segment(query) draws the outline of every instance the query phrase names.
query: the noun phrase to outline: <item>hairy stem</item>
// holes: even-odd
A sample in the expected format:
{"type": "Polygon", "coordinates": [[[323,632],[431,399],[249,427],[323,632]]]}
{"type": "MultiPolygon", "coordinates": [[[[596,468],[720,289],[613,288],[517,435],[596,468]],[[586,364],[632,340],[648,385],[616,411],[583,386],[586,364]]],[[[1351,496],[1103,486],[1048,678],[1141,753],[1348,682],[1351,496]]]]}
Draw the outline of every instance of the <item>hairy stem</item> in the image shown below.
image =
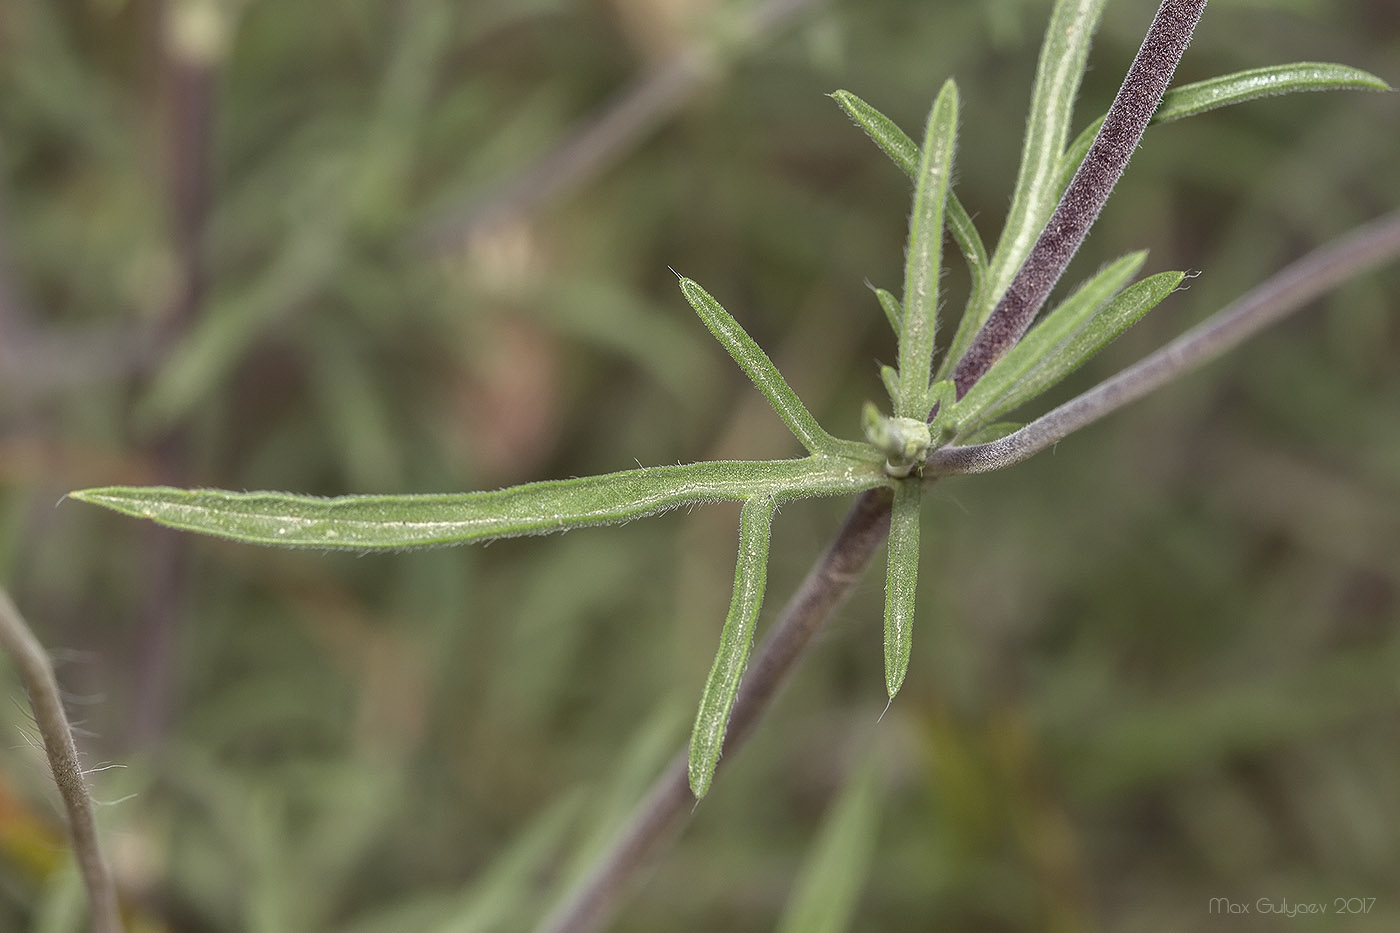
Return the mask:
{"type": "MultiPolygon", "coordinates": [[[[722,749],[731,754],[748,737],[815,633],[863,575],[868,563],[889,532],[891,490],[880,488],[860,495],[835,538],[788,602],[748,668],[733,708],[722,749]]],[[[539,928],[550,933],[577,933],[594,930],[606,921],[628,889],[632,878],[680,827],[680,819],[695,806],[688,782],[688,756],[683,750],[658,778],[606,852],[539,928]]]]}
{"type": "Polygon", "coordinates": [[[99,842],[91,799],[49,657],[4,590],[0,588],[0,647],[13,658],[29,696],[36,724],[42,737],[52,773],[67,812],[76,860],[90,898],[93,933],[122,933],[115,886],[99,842]]]}
{"type": "Polygon", "coordinates": [[[1207,0],[1164,0],[1089,150],[1027,258],[955,369],[954,378],[958,399],[1023,335],[1078,249],[1126,167],[1167,88],[1205,6],[1207,0]]]}
{"type": "Polygon", "coordinates": [[[1253,289],[1207,320],[1136,364],[1004,438],[986,444],[945,448],[928,455],[924,476],[990,472],[1020,462],[1087,425],[1136,400],[1194,368],[1212,360],[1335,287],[1374,266],[1400,258],[1400,210],[1394,211],[1299,259],[1253,289]]]}

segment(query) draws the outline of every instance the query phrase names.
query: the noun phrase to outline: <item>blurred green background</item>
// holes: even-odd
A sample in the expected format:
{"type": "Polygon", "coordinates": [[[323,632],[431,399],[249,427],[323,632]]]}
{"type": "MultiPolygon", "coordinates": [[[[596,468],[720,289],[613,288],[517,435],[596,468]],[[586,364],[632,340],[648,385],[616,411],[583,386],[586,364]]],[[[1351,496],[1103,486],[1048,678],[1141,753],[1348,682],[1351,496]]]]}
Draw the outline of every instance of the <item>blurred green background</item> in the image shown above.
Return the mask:
{"type": "MultiPolygon", "coordinates": [[[[684,304],[667,264],[702,282],[750,330],[829,429],[850,437],[894,345],[867,282],[898,289],[909,194],[905,180],[823,94],[846,87],[916,131],[940,82],[956,76],[964,102],[956,189],[991,245],[1008,202],[1047,1],[472,0],[5,0],[0,6],[0,578],[56,657],[93,765],[101,816],[131,917],[140,929],[182,931],[526,930],[579,871],[685,736],[728,601],[738,508],[722,505],[619,527],[463,549],[371,556],[271,551],[176,535],[59,500],[70,488],[132,482],[339,493],[464,490],[700,458],[794,456],[797,445],[684,304]]],[[[1400,269],[1357,282],[1223,361],[1005,474],[943,482],[927,497],[918,638],[906,688],[884,719],[878,571],[836,616],[769,717],[617,919],[616,930],[772,930],[827,825],[829,876],[854,883],[854,930],[1398,930],[1400,910],[1400,269]],[[1323,917],[1211,916],[1209,898],[1325,903],[1323,917]],[[827,820],[851,774],[868,774],[843,822],[827,820]],[[1340,916],[1336,898],[1375,897],[1367,914],[1340,916]]],[[[1400,114],[1392,94],[1283,97],[1152,129],[1065,284],[1130,249],[1151,247],[1147,272],[1182,267],[1203,273],[1072,381],[1067,396],[1147,352],[1303,252],[1400,202],[1400,114]]],[[[1216,0],[1181,66],[1177,82],[1291,60],[1344,61],[1400,84],[1400,7],[1386,0],[1216,0]]],[[[60,846],[53,796],[11,668],[0,663],[6,737],[0,757],[0,930],[80,930],[81,898],[60,846]]],[[[775,524],[766,622],[836,528],[844,502],[789,505],[775,524]]],[[[1119,0],[1108,7],[1081,98],[1080,126],[1105,109],[1150,19],[1152,4],[1119,0]]],[[[966,277],[951,270],[947,308],[961,308],[966,277]]]]}

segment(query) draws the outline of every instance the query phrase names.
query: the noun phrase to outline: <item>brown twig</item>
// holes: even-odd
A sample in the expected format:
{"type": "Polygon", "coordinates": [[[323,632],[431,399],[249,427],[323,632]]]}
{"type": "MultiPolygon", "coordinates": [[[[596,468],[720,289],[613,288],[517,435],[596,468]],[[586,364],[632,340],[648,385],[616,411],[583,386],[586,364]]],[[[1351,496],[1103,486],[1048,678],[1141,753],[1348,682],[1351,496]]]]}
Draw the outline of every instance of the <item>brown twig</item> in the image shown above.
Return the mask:
{"type": "Polygon", "coordinates": [[[93,933],[121,933],[122,928],[115,885],[101,848],[94,817],[93,805],[79,760],[76,746],[49,657],[4,590],[0,588],[0,647],[13,658],[29,696],[36,723],[44,744],[51,771],[66,810],[76,859],[90,899],[93,933]]]}

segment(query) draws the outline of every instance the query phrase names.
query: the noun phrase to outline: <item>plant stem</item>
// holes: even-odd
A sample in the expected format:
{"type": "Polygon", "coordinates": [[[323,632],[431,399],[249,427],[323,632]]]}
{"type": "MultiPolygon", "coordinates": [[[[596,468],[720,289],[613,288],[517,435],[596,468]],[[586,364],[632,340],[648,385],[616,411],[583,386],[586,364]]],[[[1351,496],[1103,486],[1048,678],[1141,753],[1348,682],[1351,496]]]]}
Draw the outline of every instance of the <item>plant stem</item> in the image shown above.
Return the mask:
{"type": "Polygon", "coordinates": [[[958,399],[1023,335],[1078,249],[1126,167],[1167,88],[1205,6],[1207,0],[1164,0],[1094,141],[1027,258],[955,369],[954,378],[958,399]]]}
{"type": "MultiPolygon", "coordinates": [[[[1370,268],[1400,256],[1400,211],[1396,211],[1293,263],[1203,323],[1127,370],[1003,439],[988,444],[940,449],[927,458],[925,477],[985,472],[1018,463],[1075,431],[1227,351],[1336,286],[1370,268]]],[[[788,603],[745,676],[729,725],[723,751],[735,751],[750,733],[820,625],[856,583],[889,531],[890,490],[881,488],[862,493],[835,539],[788,603]]],[[[693,804],[687,778],[687,756],[683,751],[662,773],[604,855],[540,926],[549,933],[574,933],[595,930],[610,916],[637,872],[680,827],[680,819],[693,804]]]]}
{"type": "Polygon", "coordinates": [[[29,696],[36,723],[43,740],[52,773],[67,813],[76,859],[89,895],[94,933],[121,933],[122,929],[115,886],[101,849],[90,796],[50,659],[4,590],[0,588],[0,647],[13,658],[29,696]]]}
{"type": "Polygon", "coordinates": [[[1400,257],[1400,209],[1357,229],[1343,237],[1304,256],[1254,288],[1204,322],[1127,369],[1004,438],[986,444],[944,448],[930,453],[925,466],[925,477],[988,472],[1019,463],[1087,425],[1140,398],[1190,370],[1211,361],[1335,287],[1374,266],[1400,257]]]}
{"type": "MultiPolygon", "coordinates": [[[[838,533],[795,592],[746,671],[728,724],[723,752],[732,753],[747,738],[818,629],[862,577],[869,561],[889,533],[891,491],[882,487],[861,493],[838,533]]],[[[595,930],[610,917],[635,875],[666,840],[680,828],[680,819],[695,806],[688,782],[688,756],[684,751],[663,771],[608,849],[539,927],[550,933],[580,933],[595,930]]]]}

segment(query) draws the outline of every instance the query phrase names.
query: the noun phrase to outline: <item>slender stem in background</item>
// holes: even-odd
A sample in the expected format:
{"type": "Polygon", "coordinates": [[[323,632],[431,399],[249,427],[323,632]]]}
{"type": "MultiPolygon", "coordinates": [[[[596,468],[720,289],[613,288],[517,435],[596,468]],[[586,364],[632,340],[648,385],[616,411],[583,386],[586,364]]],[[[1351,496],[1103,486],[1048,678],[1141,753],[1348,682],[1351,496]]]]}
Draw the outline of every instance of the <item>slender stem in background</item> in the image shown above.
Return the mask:
{"type": "Polygon", "coordinates": [[[76,859],[90,898],[93,933],[121,933],[122,929],[115,886],[99,842],[91,799],[49,657],[23,619],[5,591],[0,588],[0,648],[13,658],[29,696],[36,723],[43,740],[52,774],[60,792],[67,815],[76,859]]]}
{"type": "MultiPolygon", "coordinates": [[[[195,15],[190,8],[170,1],[159,8],[161,49],[164,65],[165,148],[169,185],[166,193],[171,247],[176,261],[177,279],[173,296],[160,316],[158,341],[162,356],[196,324],[206,296],[205,230],[211,203],[210,155],[217,48],[189,42],[179,17],[195,15]]],[[[180,616],[184,605],[189,554],[177,535],[166,529],[152,528],[143,532],[142,562],[145,580],[140,616],[141,631],[137,637],[134,679],[138,686],[129,728],[137,745],[151,745],[165,733],[172,706],[172,681],[180,616]]],[[[187,430],[179,424],[164,428],[144,446],[158,482],[184,486],[189,472],[187,430]]]]}
{"type": "Polygon", "coordinates": [[[1400,257],[1400,211],[1394,211],[1293,262],[1206,321],[1129,368],[1004,438],[986,444],[939,449],[928,456],[924,476],[988,472],[1021,462],[1085,426],[1138,399],[1196,367],[1210,361],[1333,288],[1372,267],[1400,257]]]}
{"type": "Polygon", "coordinates": [[[46,395],[147,370],[154,359],[154,329],[151,325],[95,324],[58,329],[44,321],[20,283],[7,251],[5,196],[0,189],[0,390],[9,402],[27,398],[41,399],[46,395]]]}
{"type": "Polygon", "coordinates": [[[956,367],[954,377],[958,399],[1022,336],[1044,303],[1087,234],[1126,167],[1167,88],[1205,6],[1207,0],[1164,0],[1105,118],[1099,133],[1020,270],[956,367]]]}
{"type": "MultiPolygon", "coordinates": [[[[862,577],[869,562],[889,532],[891,490],[881,488],[861,493],[838,533],[793,595],[747,669],[730,717],[723,750],[731,754],[748,737],[814,634],[862,577]]],[[[688,782],[688,757],[684,749],[658,778],[612,844],[539,927],[550,933],[582,933],[598,929],[611,915],[639,870],[680,827],[680,819],[695,806],[688,782]]]]}
{"type": "MultiPolygon", "coordinates": [[[[714,76],[718,62],[714,50],[699,42],[646,71],[594,114],[571,131],[555,146],[485,196],[471,200],[432,222],[419,235],[418,239],[433,251],[448,251],[506,219],[531,212],[587,183],[624,155],[676,112],[714,76]]],[[[746,45],[756,44],[813,4],[814,0],[763,0],[748,11],[733,33],[746,45]]]]}
{"type": "MultiPolygon", "coordinates": [[[[1020,462],[1073,432],[1226,351],[1330,289],[1380,263],[1400,256],[1400,214],[1398,210],[1295,262],[1160,351],[1006,438],[987,444],[938,450],[929,456],[925,476],[985,472],[1020,462]]],[[[890,490],[880,489],[863,492],[835,539],[792,597],[747,672],[732,714],[724,747],[725,752],[736,750],[757,724],[802,651],[830,613],[848,594],[889,532],[890,490]]],[[[638,871],[680,827],[680,819],[693,804],[687,778],[687,756],[683,751],[654,783],[612,845],[539,928],[548,933],[584,933],[598,928],[612,913],[638,871]]]]}

